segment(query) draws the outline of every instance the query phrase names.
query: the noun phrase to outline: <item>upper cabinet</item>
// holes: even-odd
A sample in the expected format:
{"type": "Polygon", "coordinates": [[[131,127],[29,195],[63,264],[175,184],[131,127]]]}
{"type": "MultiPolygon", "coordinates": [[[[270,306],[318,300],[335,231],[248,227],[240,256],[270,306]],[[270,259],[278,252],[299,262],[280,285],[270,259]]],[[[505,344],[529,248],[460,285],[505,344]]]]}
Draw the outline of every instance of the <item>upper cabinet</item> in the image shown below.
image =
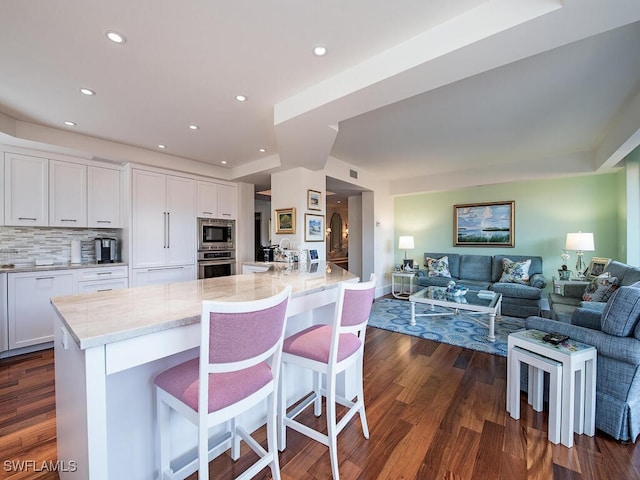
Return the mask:
{"type": "Polygon", "coordinates": [[[199,180],[197,183],[197,217],[213,218],[236,219],[236,186],[199,180]]]}
{"type": "Polygon", "coordinates": [[[120,171],[112,169],[92,166],[87,166],[87,182],[88,186],[87,197],[87,205],[88,227],[103,228],[118,228],[121,226],[120,213],[121,184],[120,171]]]}
{"type": "Polygon", "coordinates": [[[12,226],[43,226],[109,228],[121,228],[121,173],[119,167],[103,167],[81,162],[50,159],[14,153],[4,153],[4,180],[0,174],[0,181],[4,186],[3,202],[4,223],[0,214],[0,224],[12,226]]]}
{"type": "Polygon", "coordinates": [[[51,160],[49,164],[49,226],[82,227],[87,227],[87,166],[80,164],[61,161],[51,160]]]}
{"type": "Polygon", "coordinates": [[[5,225],[48,226],[49,222],[48,214],[49,196],[48,170],[49,164],[49,159],[10,153],[5,153],[5,190],[4,194],[5,206],[5,225]]]}

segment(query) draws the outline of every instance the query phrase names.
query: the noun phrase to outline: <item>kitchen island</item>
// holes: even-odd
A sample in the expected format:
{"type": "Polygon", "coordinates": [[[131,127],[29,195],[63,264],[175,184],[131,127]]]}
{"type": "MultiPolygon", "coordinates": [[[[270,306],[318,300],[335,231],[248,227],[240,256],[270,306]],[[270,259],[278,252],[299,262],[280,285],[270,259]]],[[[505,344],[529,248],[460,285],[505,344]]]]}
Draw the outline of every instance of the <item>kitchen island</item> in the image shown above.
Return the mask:
{"type": "MultiPolygon", "coordinates": [[[[321,263],[315,273],[275,265],[266,272],[215,278],[194,281],[53,298],[51,302],[57,314],[54,330],[58,461],[74,467],[60,471],[60,479],[149,479],[157,477],[157,443],[153,379],[157,373],[197,355],[200,341],[200,309],[202,300],[241,301],[265,298],[278,292],[286,285],[292,285],[292,298],[289,305],[286,335],[291,334],[312,324],[326,321],[331,318],[340,282],[359,281],[356,276],[335,265],[321,263]]],[[[195,429],[177,418],[172,424],[172,451],[188,454],[195,444],[195,429]]],[[[289,370],[286,379],[292,392],[286,403],[291,403],[306,393],[310,384],[300,373],[289,370]]],[[[262,425],[265,419],[261,411],[242,419],[249,432],[262,425]]]]}

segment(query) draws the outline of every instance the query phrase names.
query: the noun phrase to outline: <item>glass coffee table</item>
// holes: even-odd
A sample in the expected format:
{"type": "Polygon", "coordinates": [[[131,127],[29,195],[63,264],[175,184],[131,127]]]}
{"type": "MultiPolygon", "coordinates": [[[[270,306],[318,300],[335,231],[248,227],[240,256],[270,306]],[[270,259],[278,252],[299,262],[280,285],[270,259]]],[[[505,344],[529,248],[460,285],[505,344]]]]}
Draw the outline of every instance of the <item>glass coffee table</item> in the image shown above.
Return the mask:
{"type": "Polygon", "coordinates": [[[501,315],[501,305],[502,295],[496,292],[494,298],[485,298],[478,296],[479,292],[470,290],[465,295],[459,296],[452,296],[447,294],[445,287],[428,287],[413,294],[408,298],[411,303],[411,316],[410,325],[416,325],[416,317],[431,316],[446,316],[452,313],[460,315],[487,326],[489,330],[487,339],[493,343],[495,340],[495,323],[496,315],[499,319],[501,315]],[[415,303],[430,304],[432,312],[416,314],[415,309],[415,303]],[[487,322],[480,318],[475,317],[475,315],[488,315],[489,319],[487,322]],[[435,306],[442,307],[449,311],[435,312],[435,306]]]}

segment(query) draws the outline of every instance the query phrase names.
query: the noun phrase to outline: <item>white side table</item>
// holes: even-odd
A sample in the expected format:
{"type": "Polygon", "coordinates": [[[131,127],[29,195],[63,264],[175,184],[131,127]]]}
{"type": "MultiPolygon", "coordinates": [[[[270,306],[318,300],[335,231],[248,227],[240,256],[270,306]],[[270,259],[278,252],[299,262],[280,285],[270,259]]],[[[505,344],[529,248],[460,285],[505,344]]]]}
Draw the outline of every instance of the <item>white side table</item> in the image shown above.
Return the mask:
{"type": "Polygon", "coordinates": [[[392,271],[392,293],[395,298],[404,299],[408,299],[413,292],[413,283],[416,273],[417,272],[408,272],[392,271]]]}
{"type": "MultiPolygon", "coordinates": [[[[516,347],[562,363],[561,443],[570,449],[573,445],[573,433],[584,434],[592,437],[595,433],[595,410],[597,359],[597,352],[595,347],[575,341],[571,339],[559,345],[554,345],[541,340],[547,333],[536,330],[525,330],[510,334],[508,338],[508,356],[512,355],[511,350],[516,347]]],[[[512,398],[507,394],[507,409],[510,413],[515,406],[511,404],[512,398]]],[[[507,374],[507,393],[511,391],[512,376],[507,374]]]]}

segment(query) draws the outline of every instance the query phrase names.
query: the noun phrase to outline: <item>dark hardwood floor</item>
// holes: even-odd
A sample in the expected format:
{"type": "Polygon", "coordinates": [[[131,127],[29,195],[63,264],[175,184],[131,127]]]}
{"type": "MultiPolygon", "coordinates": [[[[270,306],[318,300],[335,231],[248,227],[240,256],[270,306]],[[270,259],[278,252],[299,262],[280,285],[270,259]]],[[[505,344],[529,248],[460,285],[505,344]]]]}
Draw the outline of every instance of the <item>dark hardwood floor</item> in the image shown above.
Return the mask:
{"type": "MultiPolygon", "coordinates": [[[[535,412],[523,401],[521,421],[513,421],[505,411],[505,358],[371,328],[367,335],[365,354],[365,395],[370,433],[370,440],[363,439],[357,416],[338,439],[341,479],[540,479],[640,479],[640,449],[632,444],[623,444],[598,431],[595,438],[577,435],[573,449],[547,442],[547,414],[535,412]]],[[[56,462],[53,351],[45,351],[0,361],[0,479],[56,479],[59,475],[42,469],[43,462],[56,462]],[[28,471],[19,471],[19,465],[28,466],[28,471]]],[[[328,451],[325,447],[289,430],[287,449],[280,454],[283,480],[331,479],[328,451]]],[[[246,467],[249,454],[235,463],[225,454],[212,461],[211,479],[231,479],[246,467]]],[[[309,422],[322,423],[310,413],[307,417],[309,422]]],[[[271,478],[266,468],[257,478],[271,478]]],[[[258,439],[264,440],[264,429],[260,429],[258,439]]]]}

